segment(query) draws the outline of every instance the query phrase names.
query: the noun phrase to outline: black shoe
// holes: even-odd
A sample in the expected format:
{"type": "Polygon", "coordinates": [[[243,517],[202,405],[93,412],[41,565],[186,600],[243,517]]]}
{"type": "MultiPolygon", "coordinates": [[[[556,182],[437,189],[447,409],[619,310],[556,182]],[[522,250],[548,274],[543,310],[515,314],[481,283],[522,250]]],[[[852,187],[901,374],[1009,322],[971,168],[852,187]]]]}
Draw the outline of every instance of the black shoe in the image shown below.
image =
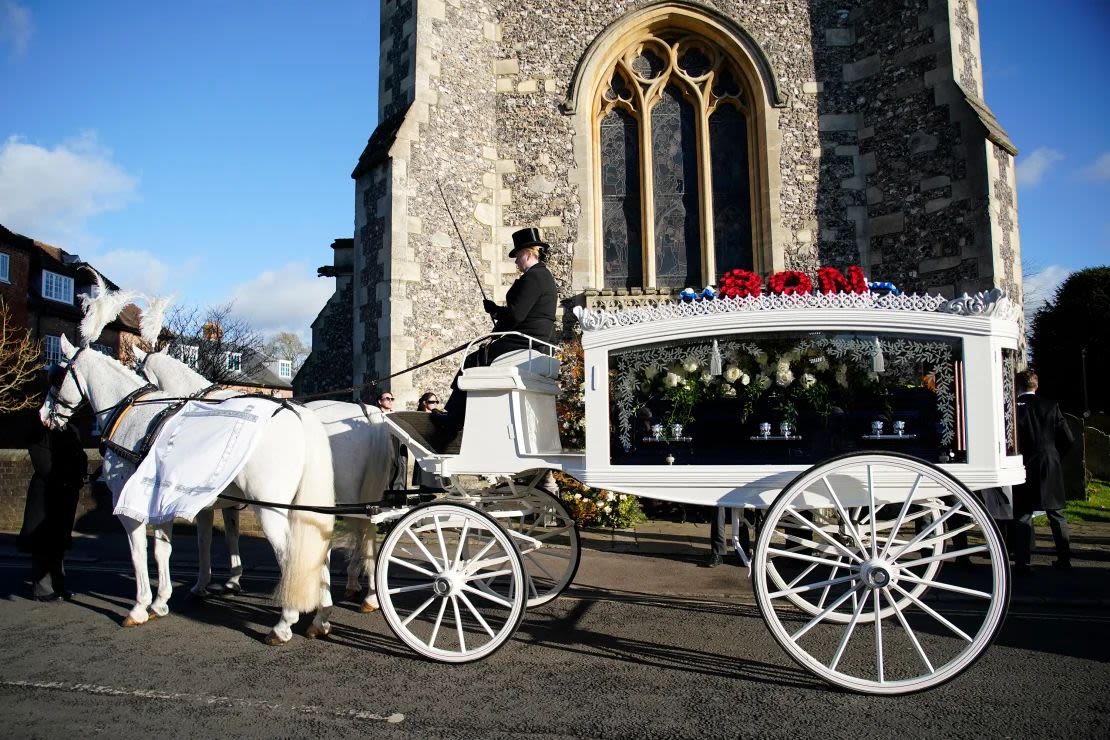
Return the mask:
{"type": "Polygon", "coordinates": [[[721,555],[716,553],[712,553],[705,562],[705,567],[710,568],[716,568],[722,564],[722,559],[721,555]]]}
{"type": "Polygon", "coordinates": [[[1073,567],[1070,559],[1057,559],[1052,563],[1053,567],[1058,569],[1065,570],[1071,570],[1073,567]]]}
{"type": "Polygon", "coordinates": [[[1027,564],[1017,564],[1012,567],[1011,571],[1014,576],[1023,577],[1028,577],[1033,575],[1034,573],[1031,567],[1027,564]]]}

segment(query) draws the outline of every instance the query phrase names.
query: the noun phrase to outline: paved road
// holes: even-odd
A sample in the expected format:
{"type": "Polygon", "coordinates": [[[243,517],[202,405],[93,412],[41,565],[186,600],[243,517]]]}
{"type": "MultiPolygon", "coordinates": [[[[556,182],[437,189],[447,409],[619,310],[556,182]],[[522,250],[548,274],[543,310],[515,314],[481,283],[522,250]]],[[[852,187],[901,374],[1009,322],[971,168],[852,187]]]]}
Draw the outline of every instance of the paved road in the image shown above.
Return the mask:
{"type": "MultiPolygon", "coordinates": [[[[333,614],[334,634],[327,642],[311,642],[298,635],[287,645],[271,649],[260,642],[277,615],[266,596],[276,573],[263,566],[244,582],[250,594],[187,604],[182,587],[171,603],[173,616],[130,631],[117,626],[132,601],[132,580],[125,560],[81,558],[70,570],[80,595],[71,603],[40,604],[23,599],[23,560],[0,557],[0,707],[7,737],[58,737],[70,734],[142,737],[372,736],[406,738],[586,737],[631,738],[733,736],[796,737],[920,736],[973,737],[1110,737],[1110,612],[1099,606],[1016,605],[996,645],[961,679],[926,694],[888,700],[833,691],[797,669],[772,640],[751,601],[743,569],[728,566],[707,572],[689,561],[586,550],[580,578],[570,596],[529,612],[515,638],[486,661],[462,666],[436,665],[413,656],[393,637],[380,615],[363,615],[343,606],[333,614]],[[668,585],[686,579],[682,599],[668,585]]],[[[187,555],[174,572],[189,573],[187,555]]]]}

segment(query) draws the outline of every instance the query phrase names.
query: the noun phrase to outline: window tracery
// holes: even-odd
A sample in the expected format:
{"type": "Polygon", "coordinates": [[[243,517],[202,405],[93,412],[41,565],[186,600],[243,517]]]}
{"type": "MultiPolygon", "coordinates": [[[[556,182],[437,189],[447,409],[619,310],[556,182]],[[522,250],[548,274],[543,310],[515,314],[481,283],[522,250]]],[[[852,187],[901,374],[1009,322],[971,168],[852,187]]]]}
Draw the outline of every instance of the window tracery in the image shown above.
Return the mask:
{"type": "Polygon", "coordinates": [[[710,284],[721,271],[736,268],[753,269],[753,258],[751,98],[735,60],[714,43],[698,35],[684,32],[650,32],[628,46],[608,68],[595,105],[600,177],[600,257],[596,265],[604,288],[666,287],[677,288],[710,284]]]}

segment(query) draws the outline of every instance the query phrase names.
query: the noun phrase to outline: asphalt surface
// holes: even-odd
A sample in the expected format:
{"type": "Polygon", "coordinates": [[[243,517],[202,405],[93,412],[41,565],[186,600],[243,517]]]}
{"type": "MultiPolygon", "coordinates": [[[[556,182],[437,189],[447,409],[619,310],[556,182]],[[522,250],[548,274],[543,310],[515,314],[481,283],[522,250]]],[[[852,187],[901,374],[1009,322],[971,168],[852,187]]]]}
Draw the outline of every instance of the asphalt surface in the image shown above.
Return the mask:
{"type": "Polygon", "coordinates": [[[187,527],[174,540],[175,593],[171,616],[131,630],[118,626],[133,599],[133,582],[123,537],[79,537],[69,567],[74,601],[42,604],[25,599],[27,562],[11,548],[11,536],[0,536],[0,708],[7,737],[89,736],[178,737],[366,736],[408,738],[587,737],[626,738],[937,736],[946,737],[1110,737],[1110,611],[1105,607],[1107,563],[1100,549],[1078,547],[1077,570],[1062,574],[1046,566],[1048,553],[1039,553],[1034,577],[1016,585],[1014,606],[996,642],[976,665],[955,681],[923,694],[889,699],[854,695],[831,688],[794,665],[771,638],[752,602],[747,570],[730,564],[714,569],[699,568],[697,556],[612,552],[612,539],[588,536],[578,577],[566,596],[528,612],[515,637],[484,662],[452,666],[426,661],[405,649],[378,614],[364,615],[345,603],[332,612],[333,634],[327,641],[308,641],[299,633],[286,645],[272,649],[260,641],[277,617],[268,595],[277,578],[264,542],[245,539],[245,594],[193,602],[184,596],[195,565],[195,549],[187,527]]]}

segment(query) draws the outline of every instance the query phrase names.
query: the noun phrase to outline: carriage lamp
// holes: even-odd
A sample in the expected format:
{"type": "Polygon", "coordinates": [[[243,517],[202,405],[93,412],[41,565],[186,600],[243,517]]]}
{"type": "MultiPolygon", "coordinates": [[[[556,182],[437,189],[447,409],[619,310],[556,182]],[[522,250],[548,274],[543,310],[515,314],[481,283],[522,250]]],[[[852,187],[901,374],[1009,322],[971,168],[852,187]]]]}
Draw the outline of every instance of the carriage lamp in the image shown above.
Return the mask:
{"type": "Polygon", "coordinates": [[[760,436],[766,438],[770,436],[771,430],[771,424],[768,422],[764,422],[759,424],[759,430],[760,436]]]}
{"type": "Polygon", "coordinates": [[[903,436],[905,432],[906,422],[900,420],[893,422],[893,429],[895,434],[899,436],[903,436]]]}
{"type": "Polygon", "coordinates": [[[881,420],[876,420],[871,422],[871,432],[873,436],[880,436],[883,434],[884,422],[881,420]]]}
{"type": "Polygon", "coordinates": [[[779,428],[780,435],[783,437],[788,438],[792,436],[792,425],[788,422],[784,421],[780,423],[779,428]]]}

